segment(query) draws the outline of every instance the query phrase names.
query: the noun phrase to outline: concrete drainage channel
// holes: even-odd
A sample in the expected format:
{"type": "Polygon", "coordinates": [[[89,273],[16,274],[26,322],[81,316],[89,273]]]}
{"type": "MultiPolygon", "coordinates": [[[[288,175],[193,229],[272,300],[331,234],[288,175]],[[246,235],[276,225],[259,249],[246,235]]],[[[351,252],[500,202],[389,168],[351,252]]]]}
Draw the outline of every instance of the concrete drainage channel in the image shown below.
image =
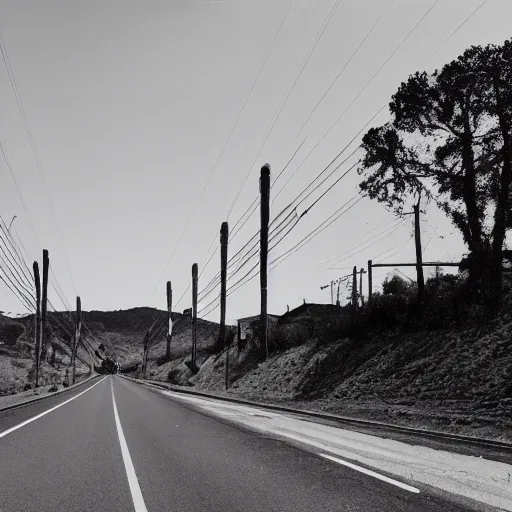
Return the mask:
{"type": "Polygon", "coordinates": [[[0,408],[0,412],[15,409],[32,403],[56,396],[67,392],[92,381],[100,377],[100,375],[95,374],[70,386],[66,388],[61,389],[57,391],[53,392],[46,391],[45,394],[40,395],[9,405],[0,408]]]}
{"type": "Polygon", "coordinates": [[[264,410],[286,413],[307,421],[315,421],[330,425],[368,433],[380,437],[391,438],[411,444],[421,444],[436,449],[447,449],[457,453],[481,457],[512,464],[512,443],[423,429],[395,425],[311,411],[305,411],[277,405],[266,404],[175,387],[162,382],[132,378],[121,374],[122,378],[144,385],[186,395],[195,396],[218,401],[249,406],[264,410]]]}

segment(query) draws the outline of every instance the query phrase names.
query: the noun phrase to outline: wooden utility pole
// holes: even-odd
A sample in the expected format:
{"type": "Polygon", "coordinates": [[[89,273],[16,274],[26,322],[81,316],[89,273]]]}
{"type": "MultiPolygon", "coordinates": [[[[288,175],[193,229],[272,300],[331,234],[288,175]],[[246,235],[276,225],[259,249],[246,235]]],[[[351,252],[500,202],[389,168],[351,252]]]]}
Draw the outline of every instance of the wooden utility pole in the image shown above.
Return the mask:
{"type": "Polygon", "coordinates": [[[226,346],[226,327],[225,323],[226,317],[226,294],[227,290],[226,286],[227,280],[228,245],[229,231],[228,222],[223,222],[221,226],[220,235],[221,268],[221,280],[220,303],[220,325],[219,340],[220,344],[225,350],[225,389],[228,389],[229,385],[229,347],[226,346]]]}
{"type": "Polygon", "coordinates": [[[334,281],[331,281],[331,285],[330,283],[331,289],[331,305],[334,305],[334,281]]]}
{"type": "Polygon", "coordinates": [[[169,361],[170,359],[170,351],[172,336],[172,288],[171,281],[168,281],[166,285],[167,300],[168,320],[168,332],[166,338],[166,360],[169,361]]]}
{"type": "Polygon", "coordinates": [[[34,277],[36,293],[36,304],[35,327],[35,339],[34,337],[35,345],[34,351],[35,355],[35,387],[37,388],[39,385],[39,377],[40,355],[40,337],[39,333],[40,323],[40,316],[41,288],[39,268],[38,263],[34,261],[33,265],[34,277]]]}
{"type": "Polygon", "coordinates": [[[191,367],[194,372],[196,368],[196,357],[197,337],[196,339],[197,331],[197,307],[198,285],[198,264],[194,263],[192,266],[192,346],[191,367]]]}
{"type": "Polygon", "coordinates": [[[260,217],[261,221],[260,238],[260,276],[261,308],[260,320],[261,328],[261,336],[260,343],[262,351],[264,350],[265,358],[268,359],[268,325],[267,302],[267,281],[268,259],[268,238],[270,210],[270,168],[269,164],[265,164],[261,169],[260,180],[260,217]]]}
{"type": "Polygon", "coordinates": [[[48,342],[46,333],[47,313],[47,294],[48,282],[49,260],[49,254],[48,250],[44,249],[43,252],[43,269],[42,292],[41,315],[41,329],[40,333],[41,341],[41,360],[47,360],[48,342]]]}
{"type": "Polygon", "coordinates": [[[76,380],[76,357],[81,334],[81,300],[79,296],[77,296],[76,301],[76,309],[75,330],[73,343],[72,354],[72,384],[75,384],[76,380]]]}
{"type": "Polygon", "coordinates": [[[420,307],[423,299],[424,291],[424,279],[423,268],[422,253],[421,240],[420,217],[420,204],[421,196],[418,200],[417,204],[414,205],[414,227],[415,237],[416,259],[417,282],[418,290],[418,306],[420,307]]]}
{"type": "Polygon", "coordinates": [[[366,271],[362,268],[360,268],[360,273],[359,292],[361,300],[361,306],[364,306],[364,297],[362,284],[363,282],[363,275],[365,272],[366,271]]]}
{"type": "Polygon", "coordinates": [[[149,346],[150,339],[151,333],[151,326],[146,332],[143,343],[142,369],[141,373],[142,375],[142,379],[146,379],[147,365],[149,346]]]}
{"type": "Polygon", "coordinates": [[[368,260],[368,302],[370,302],[372,298],[372,260],[368,260]]]}
{"type": "Polygon", "coordinates": [[[357,285],[357,268],[355,265],[353,268],[353,273],[352,294],[352,306],[354,313],[357,311],[358,300],[357,285]]]}

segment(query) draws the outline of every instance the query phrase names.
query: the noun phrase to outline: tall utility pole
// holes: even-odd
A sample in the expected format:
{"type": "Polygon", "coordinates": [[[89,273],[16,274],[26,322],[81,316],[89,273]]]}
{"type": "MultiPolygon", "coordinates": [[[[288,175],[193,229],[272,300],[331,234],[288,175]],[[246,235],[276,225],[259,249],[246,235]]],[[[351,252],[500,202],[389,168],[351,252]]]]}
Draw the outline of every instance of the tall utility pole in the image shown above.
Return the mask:
{"type": "Polygon", "coordinates": [[[228,222],[223,222],[221,226],[220,235],[221,270],[221,280],[220,303],[220,325],[219,340],[220,344],[225,350],[225,389],[228,389],[229,385],[229,347],[226,346],[226,327],[225,323],[226,317],[226,297],[227,287],[226,289],[227,275],[228,247],[229,231],[228,222]]]}
{"type": "Polygon", "coordinates": [[[367,272],[362,268],[360,270],[359,295],[360,293],[361,302],[361,306],[364,306],[364,297],[362,284],[363,282],[363,274],[367,272]]]}
{"type": "Polygon", "coordinates": [[[47,310],[47,294],[48,282],[49,260],[49,254],[48,250],[44,249],[43,252],[43,270],[42,293],[41,316],[41,330],[40,334],[41,338],[41,359],[46,361],[47,359],[48,342],[46,334],[47,310]]]}
{"type": "Polygon", "coordinates": [[[331,305],[335,304],[334,303],[334,281],[331,281],[331,305]]]}
{"type": "Polygon", "coordinates": [[[418,306],[420,306],[423,299],[424,291],[424,280],[423,267],[422,254],[421,241],[420,218],[420,207],[421,195],[418,199],[418,203],[414,205],[414,227],[415,237],[416,259],[417,282],[418,288],[418,306]]]}
{"type": "Polygon", "coordinates": [[[79,296],[77,296],[76,301],[76,309],[75,330],[73,343],[72,354],[72,384],[75,384],[76,378],[76,357],[81,334],[81,300],[79,296]]]}
{"type": "Polygon", "coordinates": [[[146,379],[147,365],[149,346],[150,339],[151,333],[151,326],[146,332],[143,343],[142,369],[141,374],[142,372],[142,379],[146,379]]]}
{"type": "Polygon", "coordinates": [[[167,300],[168,320],[168,332],[166,338],[166,360],[169,361],[170,359],[170,351],[172,335],[172,288],[171,281],[168,281],[166,285],[167,300]]]}
{"type": "Polygon", "coordinates": [[[268,259],[268,238],[270,210],[270,168],[269,164],[265,164],[261,169],[260,180],[260,216],[261,220],[260,239],[260,279],[261,301],[261,313],[260,317],[261,331],[261,337],[260,341],[261,349],[265,351],[265,359],[268,359],[268,326],[267,303],[267,281],[268,259]]]}
{"type": "Polygon", "coordinates": [[[34,261],[33,265],[34,277],[36,293],[36,304],[35,327],[35,350],[34,348],[35,356],[35,387],[37,388],[39,385],[39,377],[40,355],[40,337],[39,333],[40,323],[40,312],[41,290],[40,276],[38,263],[34,261]]]}
{"type": "Polygon", "coordinates": [[[352,294],[352,306],[354,313],[355,313],[357,309],[358,301],[357,296],[358,298],[357,287],[357,268],[355,265],[353,268],[353,273],[352,294]]]}
{"type": "Polygon", "coordinates": [[[372,298],[372,260],[368,260],[368,302],[370,302],[372,298]]]}
{"type": "Polygon", "coordinates": [[[194,263],[192,266],[192,346],[191,367],[194,372],[196,368],[196,346],[197,340],[196,336],[197,322],[197,307],[198,285],[198,264],[194,263]]]}

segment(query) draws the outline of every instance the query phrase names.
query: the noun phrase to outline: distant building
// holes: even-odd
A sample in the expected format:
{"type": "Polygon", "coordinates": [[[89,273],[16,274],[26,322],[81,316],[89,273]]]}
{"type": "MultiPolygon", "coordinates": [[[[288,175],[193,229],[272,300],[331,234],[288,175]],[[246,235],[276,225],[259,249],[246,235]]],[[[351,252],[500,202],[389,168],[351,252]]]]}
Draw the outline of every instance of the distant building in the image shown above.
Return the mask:
{"type": "MultiPolygon", "coordinates": [[[[238,342],[245,341],[249,337],[253,336],[253,330],[251,324],[260,320],[260,315],[256,315],[254,316],[248,317],[237,320],[238,330],[238,342]]],[[[278,315],[268,314],[268,319],[269,325],[273,323],[277,323],[280,317],[278,315]]]]}
{"type": "Polygon", "coordinates": [[[321,317],[333,313],[340,312],[340,307],[335,305],[327,304],[321,304],[307,303],[305,302],[299,306],[295,309],[289,310],[279,318],[280,322],[285,322],[292,321],[296,319],[307,317],[321,317]]]}

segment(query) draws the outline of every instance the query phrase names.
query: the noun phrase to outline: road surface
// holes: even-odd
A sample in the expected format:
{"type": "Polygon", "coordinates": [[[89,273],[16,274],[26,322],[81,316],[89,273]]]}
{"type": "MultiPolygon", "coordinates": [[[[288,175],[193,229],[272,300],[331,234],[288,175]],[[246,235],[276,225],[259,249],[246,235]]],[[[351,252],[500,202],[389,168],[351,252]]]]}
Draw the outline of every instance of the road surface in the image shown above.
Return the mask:
{"type": "Polygon", "coordinates": [[[108,511],[165,512],[327,512],[331,511],[398,512],[466,512],[474,510],[496,510],[470,503],[404,479],[396,480],[382,473],[365,472],[279,440],[259,434],[206,414],[184,403],[117,376],[108,376],[61,395],[0,413],[0,512],[75,512],[108,511]]]}

